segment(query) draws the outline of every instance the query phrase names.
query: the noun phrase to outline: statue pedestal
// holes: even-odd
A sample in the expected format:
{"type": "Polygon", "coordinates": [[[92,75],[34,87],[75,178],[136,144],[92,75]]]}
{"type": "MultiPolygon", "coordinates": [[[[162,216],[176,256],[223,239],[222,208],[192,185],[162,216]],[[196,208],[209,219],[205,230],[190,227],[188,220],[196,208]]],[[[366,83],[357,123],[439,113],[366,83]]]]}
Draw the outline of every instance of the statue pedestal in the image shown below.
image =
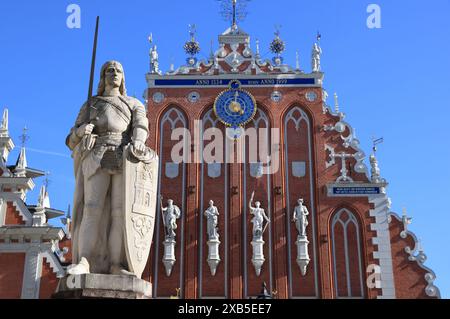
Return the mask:
{"type": "Polygon", "coordinates": [[[308,252],[308,248],[309,242],[306,236],[298,236],[296,243],[297,247],[297,263],[300,269],[302,276],[305,276],[307,271],[307,267],[310,261],[310,258],[308,252]]]}
{"type": "Polygon", "coordinates": [[[148,282],[132,276],[109,275],[101,274],[85,274],[83,275],[70,275],[61,279],[58,285],[56,293],[51,297],[54,299],[152,299],[152,285],[148,282]]]}
{"type": "Polygon", "coordinates": [[[173,238],[168,238],[163,242],[164,246],[164,253],[163,260],[162,260],[166,270],[166,277],[170,277],[172,270],[173,267],[176,261],[175,254],[175,250],[176,242],[173,238]]]}
{"type": "Polygon", "coordinates": [[[261,239],[254,239],[251,243],[253,247],[253,251],[252,262],[254,266],[256,274],[258,277],[260,276],[262,267],[265,261],[264,254],[264,246],[265,242],[261,239]]]}
{"type": "Polygon", "coordinates": [[[215,276],[218,264],[220,263],[221,259],[220,260],[219,250],[219,246],[221,242],[217,239],[216,238],[209,240],[207,243],[209,248],[207,261],[209,266],[210,266],[211,276],[215,276]]]}

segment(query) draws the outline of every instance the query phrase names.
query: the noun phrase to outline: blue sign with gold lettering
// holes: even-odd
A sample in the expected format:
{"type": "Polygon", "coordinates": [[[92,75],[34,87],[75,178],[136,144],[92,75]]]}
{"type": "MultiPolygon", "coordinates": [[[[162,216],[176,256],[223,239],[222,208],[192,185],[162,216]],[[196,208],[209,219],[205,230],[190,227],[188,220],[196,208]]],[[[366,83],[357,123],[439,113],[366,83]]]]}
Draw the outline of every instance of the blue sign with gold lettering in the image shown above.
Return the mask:
{"type": "Polygon", "coordinates": [[[241,84],[238,80],[232,80],[229,85],[229,89],[221,93],[217,98],[214,104],[214,111],[219,120],[224,123],[224,124],[233,128],[241,127],[253,119],[257,111],[257,105],[254,97],[248,92],[240,88],[241,84]]]}

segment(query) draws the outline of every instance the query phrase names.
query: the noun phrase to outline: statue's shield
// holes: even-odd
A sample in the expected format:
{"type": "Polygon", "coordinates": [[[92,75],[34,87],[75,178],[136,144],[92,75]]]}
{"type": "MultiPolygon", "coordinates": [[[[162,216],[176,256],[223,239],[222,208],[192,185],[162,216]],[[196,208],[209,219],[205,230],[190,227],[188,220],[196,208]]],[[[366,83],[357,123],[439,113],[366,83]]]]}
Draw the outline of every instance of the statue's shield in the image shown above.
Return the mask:
{"type": "Polygon", "coordinates": [[[157,195],[158,173],[158,157],[155,155],[148,164],[134,159],[130,152],[130,147],[126,147],[124,151],[123,173],[124,179],[124,198],[125,220],[125,247],[129,270],[139,278],[141,277],[147,262],[151,246],[154,229],[154,224],[156,211],[157,195]]]}

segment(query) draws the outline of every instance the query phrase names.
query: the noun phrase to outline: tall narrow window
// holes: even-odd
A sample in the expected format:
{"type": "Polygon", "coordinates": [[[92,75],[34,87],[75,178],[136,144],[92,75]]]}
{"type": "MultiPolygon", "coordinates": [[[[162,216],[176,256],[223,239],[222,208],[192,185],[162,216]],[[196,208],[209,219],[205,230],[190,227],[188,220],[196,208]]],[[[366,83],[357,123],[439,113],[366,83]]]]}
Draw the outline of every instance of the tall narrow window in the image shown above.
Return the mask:
{"type": "Polygon", "coordinates": [[[336,298],[364,298],[364,292],[362,266],[361,240],[359,223],[354,214],[346,209],[342,209],[334,215],[331,221],[332,252],[333,264],[334,286],[336,298]]]}

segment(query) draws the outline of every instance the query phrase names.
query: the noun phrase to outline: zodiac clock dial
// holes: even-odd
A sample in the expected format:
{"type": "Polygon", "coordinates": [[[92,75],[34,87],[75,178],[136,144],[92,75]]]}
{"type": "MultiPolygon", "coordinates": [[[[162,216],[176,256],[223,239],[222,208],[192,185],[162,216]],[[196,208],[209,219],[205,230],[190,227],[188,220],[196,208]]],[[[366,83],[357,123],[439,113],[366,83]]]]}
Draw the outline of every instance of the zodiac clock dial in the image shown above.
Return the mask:
{"type": "Polygon", "coordinates": [[[248,92],[240,88],[241,84],[239,81],[235,80],[230,82],[229,88],[218,96],[214,104],[214,111],[219,120],[229,127],[236,128],[241,127],[253,119],[257,111],[256,99],[248,92]]]}

